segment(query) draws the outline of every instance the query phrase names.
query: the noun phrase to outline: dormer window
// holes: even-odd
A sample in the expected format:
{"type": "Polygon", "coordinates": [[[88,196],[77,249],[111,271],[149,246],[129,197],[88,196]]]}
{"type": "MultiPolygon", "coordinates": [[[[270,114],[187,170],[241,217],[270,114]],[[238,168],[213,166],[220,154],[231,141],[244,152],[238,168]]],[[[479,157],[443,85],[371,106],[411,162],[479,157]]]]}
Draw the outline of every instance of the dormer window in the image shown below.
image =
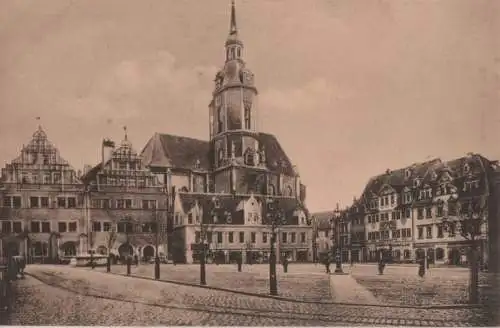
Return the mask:
{"type": "Polygon", "coordinates": [[[408,169],[406,170],[405,171],[405,177],[407,178],[411,177],[411,171],[412,170],[408,169]]]}
{"type": "Polygon", "coordinates": [[[470,165],[466,163],[463,168],[464,173],[469,173],[470,171],[470,165]]]}
{"type": "Polygon", "coordinates": [[[431,178],[432,180],[436,180],[437,179],[437,175],[435,171],[432,171],[431,174],[431,178]]]}
{"type": "Polygon", "coordinates": [[[419,180],[418,178],[413,181],[413,186],[415,187],[419,187],[420,185],[420,178],[419,180]]]}

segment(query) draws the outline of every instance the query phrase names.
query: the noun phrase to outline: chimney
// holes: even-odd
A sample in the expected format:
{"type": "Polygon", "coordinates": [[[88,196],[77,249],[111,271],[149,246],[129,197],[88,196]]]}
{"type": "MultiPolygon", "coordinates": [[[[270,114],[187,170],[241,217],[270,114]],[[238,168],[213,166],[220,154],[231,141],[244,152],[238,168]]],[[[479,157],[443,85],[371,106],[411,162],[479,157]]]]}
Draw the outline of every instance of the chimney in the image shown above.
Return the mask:
{"type": "Polygon", "coordinates": [[[108,139],[103,139],[102,146],[101,169],[104,169],[104,167],[108,160],[112,159],[111,158],[112,153],[115,147],[115,143],[112,140],[108,139]]]}

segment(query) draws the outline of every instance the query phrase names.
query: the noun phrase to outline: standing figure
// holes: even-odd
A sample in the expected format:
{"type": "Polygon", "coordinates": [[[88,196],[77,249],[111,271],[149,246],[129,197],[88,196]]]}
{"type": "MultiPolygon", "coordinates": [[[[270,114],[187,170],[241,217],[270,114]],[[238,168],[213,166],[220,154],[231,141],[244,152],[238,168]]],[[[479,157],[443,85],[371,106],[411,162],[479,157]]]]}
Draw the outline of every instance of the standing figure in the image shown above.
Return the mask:
{"type": "Polygon", "coordinates": [[[425,275],[425,259],[421,259],[420,261],[419,259],[419,265],[418,274],[421,278],[422,277],[425,275]]]}
{"type": "Polygon", "coordinates": [[[237,257],[237,262],[238,272],[241,272],[242,268],[242,257],[240,256],[237,257]]]}
{"type": "Polygon", "coordinates": [[[285,273],[289,272],[288,271],[288,267],[289,261],[287,256],[286,255],[283,259],[283,268],[285,273]]]}
{"type": "Polygon", "coordinates": [[[326,273],[329,273],[327,274],[331,273],[330,266],[331,262],[329,256],[327,256],[324,261],[324,264],[326,269],[326,273]]]}

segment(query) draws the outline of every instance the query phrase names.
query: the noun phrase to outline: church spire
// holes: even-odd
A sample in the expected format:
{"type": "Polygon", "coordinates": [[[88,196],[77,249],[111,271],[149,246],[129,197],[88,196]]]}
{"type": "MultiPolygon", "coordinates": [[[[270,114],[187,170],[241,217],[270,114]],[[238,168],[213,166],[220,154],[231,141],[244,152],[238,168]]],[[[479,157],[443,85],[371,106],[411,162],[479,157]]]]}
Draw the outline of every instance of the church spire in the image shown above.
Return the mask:
{"type": "Polygon", "coordinates": [[[230,56],[233,57],[227,59],[235,59],[241,57],[241,48],[243,47],[243,43],[239,39],[238,35],[238,31],[236,21],[236,16],[235,1],[233,0],[231,2],[231,12],[230,23],[229,34],[226,41],[226,48],[228,49],[228,53],[235,51],[234,56],[230,56]],[[230,50],[231,48],[236,50],[230,50]],[[237,48],[240,51],[236,51],[237,48]]]}
{"type": "Polygon", "coordinates": [[[236,19],[235,6],[235,2],[236,1],[232,0],[231,5],[231,11],[230,28],[229,35],[237,35],[237,28],[236,19]]]}

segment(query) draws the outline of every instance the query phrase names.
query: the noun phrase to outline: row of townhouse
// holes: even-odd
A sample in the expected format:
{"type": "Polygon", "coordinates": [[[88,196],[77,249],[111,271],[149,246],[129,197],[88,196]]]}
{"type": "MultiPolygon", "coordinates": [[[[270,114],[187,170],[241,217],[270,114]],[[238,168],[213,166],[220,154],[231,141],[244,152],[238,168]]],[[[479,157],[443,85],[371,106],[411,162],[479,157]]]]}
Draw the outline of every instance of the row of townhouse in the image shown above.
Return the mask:
{"type": "MultiPolygon", "coordinates": [[[[482,263],[489,262],[491,231],[492,224],[496,226],[497,217],[498,189],[495,184],[498,175],[496,163],[476,154],[469,154],[463,157],[449,161],[435,159],[396,170],[388,170],[384,173],[370,179],[359,199],[354,199],[353,204],[342,212],[342,218],[348,232],[344,242],[344,253],[343,257],[345,261],[376,261],[380,258],[382,250],[391,254],[394,261],[403,262],[413,262],[420,257],[427,257],[431,262],[453,264],[457,265],[466,263],[471,234],[462,234],[461,223],[468,216],[471,208],[482,218],[480,226],[473,235],[478,241],[482,263]]],[[[324,224],[324,228],[317,231],[318,240],[324,239],[331,227],[324,224]]],[[[332,217],[333,212],[322,215],[332,217]]]]}

